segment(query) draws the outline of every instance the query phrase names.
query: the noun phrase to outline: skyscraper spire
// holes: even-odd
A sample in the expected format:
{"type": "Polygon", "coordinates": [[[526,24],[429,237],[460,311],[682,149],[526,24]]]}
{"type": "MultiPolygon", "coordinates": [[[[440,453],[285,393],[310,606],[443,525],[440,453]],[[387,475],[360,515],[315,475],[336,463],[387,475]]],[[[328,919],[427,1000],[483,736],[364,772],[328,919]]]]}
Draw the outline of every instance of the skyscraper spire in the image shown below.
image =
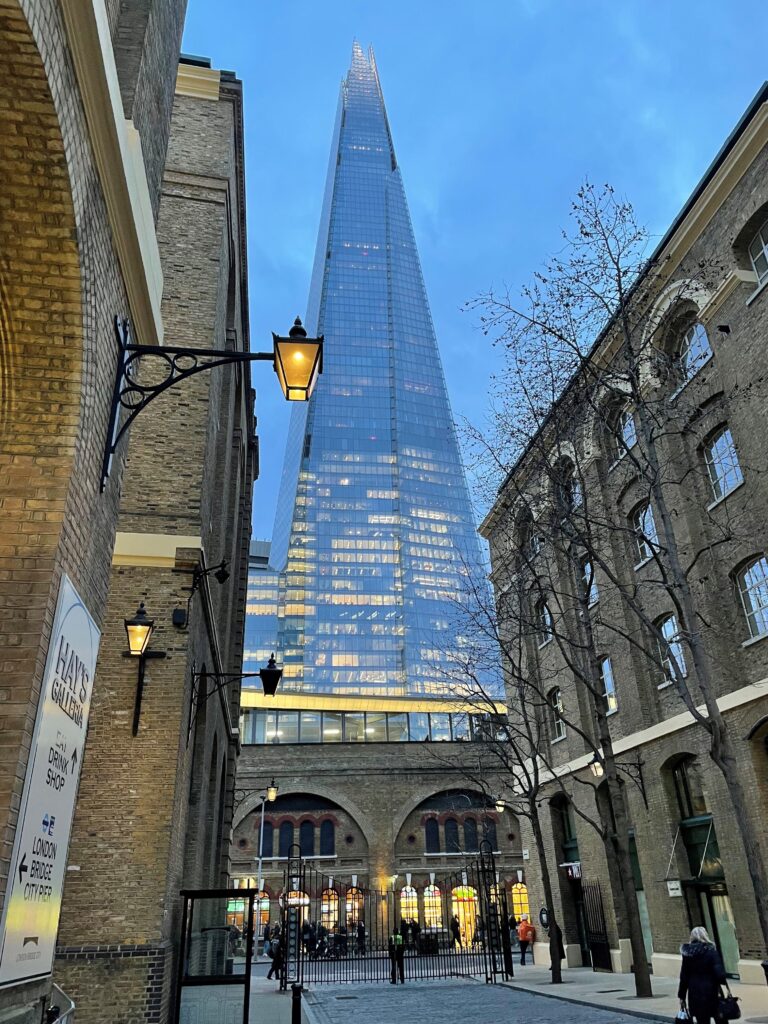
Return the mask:
{"type": "Polygon", "coordinates": [[[310,692],[363,693],[386,695],[441,695],[448,687],[445,663],[455,645],[456,604],[468,565],[479,570],[481,559],[431,316],[374,57],[354,41],[350,68],[343,82],[333,142],[307,315],[309,330],[325,335],[325,371],[309,403],[293,413],[273,539],[272,564],[282,570],[280,633],[277,643],[285,667],[284,686],[310,692]]]}

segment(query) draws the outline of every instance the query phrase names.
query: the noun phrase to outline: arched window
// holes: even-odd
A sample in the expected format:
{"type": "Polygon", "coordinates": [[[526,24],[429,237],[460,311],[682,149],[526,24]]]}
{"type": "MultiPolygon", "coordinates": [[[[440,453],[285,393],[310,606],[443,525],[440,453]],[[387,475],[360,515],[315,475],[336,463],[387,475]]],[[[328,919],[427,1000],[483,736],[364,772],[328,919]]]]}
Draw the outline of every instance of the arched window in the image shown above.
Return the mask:
{"type": "Polygon", "coordinates": [[[400,896],[400,914],[402,920],[418,920],[418,898],[416,889],[412,886],[408,885],[401,889],[400,896]]]}
{"type": "Polygon", "coordinates": [[[511,893],[512,910],[514,918],[519,922],[523,913],[530,915],[530,909],[528,891],[526,884],[519,882],[512,886],[511,893]]]}
{"type": "Polygon", "coordinates": [[[290,890],[285,897],[281,895],[279,901],[282,906],[284,897],[288,907],[297,909],[299,918],[302,923],[309,918],[310,906],[310,899],[306,892],[299,890],[290,890]]]}
{"type": "Polygon", "coordinates": [[[548,694],[550,734],[550,742],[555,742],[564,739],[566,734],[565,728],[565,724],[562,718],[563,710],[562,694],[560,688],[553,688],[548,694]]]}
{"type": "Polygon", "coordinates": [[[335,856],[335,826],[333,821],[327,819],[321,822],[320,829],[320,854],[324,856],[335,856]]]}
{"type": "Polygon", "coordinates": [[[464,820],[464,847],[467,852],[474,852],[478,850],[478,832],[476,819],[469,817],[464,820]]]}
{"type": "Polygon", "coordinates": [[[274,827],[272,822],[265,820],[263,826],[263,835],[261,843],[262,850],[262,854],[265,859],[269,859],[273,856],[274,838],[274,827]]]}
{"type": "Polygon", "coordinates": [[[290,849],[294,841],[294,824],[288,821],[283,821],[280,826],[279,833],[279,856],[287,858],[290,853],[290,849]]]}
{"type": "Polygon", "coordinates": [[[768,634],[768,562],[765,555],[761,555],[743,568],[737,575],[737,582],[742,606],[747,622],[750,638],[756,638],[768,634]]]}
{"type": "Polygon", "coordinates": [[[489,843],[492,851],[498,851],[498,844],[496,822],[489,817],[485,817],[482,822],[483,830],[483,839],[489,843]]]}
{"type": "Polygon", "coordinates": [[[270,921],[270,897],[266,891],[261,890],[257,900],[257,904],[259,927],[259,936],[263,932],[263,928],[270,921]]]}
{"type": "Polygon", "coordinates": [[[312,821],[306,820],[300,823],[299,836],[299,844],[302,857],[309,857],[314,856],[315,850],[315,827],[312,821]]]}
{"type": "Polygon", "coordinates": [[[630,517],[630,524],[633,532],[634,546],[635,568],[652,557],[654,550],[658,550],[658,536],[652,506],[648,503],[641,503],[633,511],[630,517]]]}
{"type": "Polygon", "coordinates": [[[534,616],[538,647],[540,648],[546,645],[552,638],[552,615],[546,600],[542,598],[535,603],[534,610],[534,616]]]}
{"type": "Polygon", "coordinates": [[[768,220],[766,220],[754,236],[748,248],[750,260],[754,271],[758,278],[758,282],[762,284],[768,277],[768,220]]]}
{"type": "Polygon", "coordinates": [[[684,383],[693,378],[712,356],[712,352],[706,330],[701,323],[696,322],[687,327],[680,340],[677,358],[680,375],[684,383]]]}
{"type": "Polygon", "coordinates": [[[616,461],[621,459],[637,444],[637,432],[633,407],[626,405],[616,411],[613,418],[613,425],[614,454],[616,461]]]}
{"type": "Polygon", "coordinates": [[[568,458],[563,458],[557,466],[555,483],[556,499],[560,512],[567,515],[580,508],[583,503],[583,493],[581,481],[577,474],[573,464],[568,458]]]}
{"type": "Polygon", "coordinates": [[[363,894],[359,888],[352,886],[347,891],[345,901],[345,905],[348,931],[355,927],[359,921],[363,919],[364,913],[364,898],[363,894]]]}
{"type": "Polygon", "coordinates": [[[539,553],[543,545],[543,540],[537,528],[530,511],[526,511],[521,518],[518,525],[518,545],[524,560],[533,560],[539,553]]]}
{"type": "Polygon", "coordinates": [[[321,923],[330,931],[335,930],[339,925],[339,896],[335,889],[327,888],[323,890],[321,898],[321,923]]]}
{"type": "Polygon", "coordinates": [[[445,837],[445,845],[447,853],[457,853],[460,851],[458,821],[454,818],[447,818],[444,825],[445,837]]]}
{"type": "Polygon", "coordinates": [[[714,500],[721,499],[741,484],[743,480],[737,453],[730,429],[726,426],[722,426],[711,435],[705,443],[703,449],[706,466],[714,500]]]}
{"type": "Polygon", "coordinates": [[[424,888],[424,916],[425,928],[437,930],[442,929],[443,923],[441,892],[438,886],[431,884],[424,888]]]}
{"type": "Polygon", "coordinates": [[[578,564],[580,576],[578,581],[580,588],[582,597],[590,608],[599,601],[599,593],[593,564],[591,558],[587,555],[580,557],[578,564]]]}
{"type": "Polygon", "coordinates": [[[428,818],[425,823],[424,827],[425,831],[425,849],[427,853],[440,853],[440,841],[438,820],[435,818],[428,818]]]}
{"type": "Polygon", "coordinates": [[[663,669],[662,678],[658,685],[662,687],[673,683],[676,678],[676,670],[683,676],[687,675],[683,649],[675,614],[670,614],[657,621],[656,626],[661,636],[657,638],[658,657],[663,669]]]}

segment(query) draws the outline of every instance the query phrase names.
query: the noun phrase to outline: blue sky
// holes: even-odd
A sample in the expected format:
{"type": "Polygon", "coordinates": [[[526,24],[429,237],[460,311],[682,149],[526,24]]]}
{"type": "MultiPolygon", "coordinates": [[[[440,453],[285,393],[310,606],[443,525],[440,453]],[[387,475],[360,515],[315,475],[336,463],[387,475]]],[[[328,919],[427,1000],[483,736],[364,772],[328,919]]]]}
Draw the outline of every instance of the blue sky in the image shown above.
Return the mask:
{"type": "MultiPolygon", "coordinates": [[[[215,67],[236,71],[244,85],[252,349],[269,348],[272,330],[284,331],[305,309],[339,83],[348,66],[353,38],[374,46],[398,158],[402,170],[455,417],[482,421],[495,354],[462,303],[489,287],[522,284],[558,244],[572,196],[586,175],[596,183],[609,182],[633,202],[640,220],[661,236],[768,74],[768,4],[744,0],[731,9],[712,0],[591,0],[296,0],[189,0],[183,51],[211,57],[215,67]]],[[[289,414],[271,371],[257,364],[254,374],[262,471],[254,495],[254,537],[270,537],[289,414]]]]}

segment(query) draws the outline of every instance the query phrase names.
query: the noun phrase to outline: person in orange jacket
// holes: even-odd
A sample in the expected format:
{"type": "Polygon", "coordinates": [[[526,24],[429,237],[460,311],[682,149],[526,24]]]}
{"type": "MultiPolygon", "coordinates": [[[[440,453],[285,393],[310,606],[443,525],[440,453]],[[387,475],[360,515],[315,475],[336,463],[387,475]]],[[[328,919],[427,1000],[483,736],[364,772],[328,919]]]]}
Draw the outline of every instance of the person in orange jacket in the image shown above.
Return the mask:
{"type": "Polygon", "coordinates": [[[517,929],[517,932],[520,944],[521,958],[520,962],[521,966],[525,966],[525,959],[529,944],[535,940],[535,929],[530,922],[527,914],[522,914],[520,922],[517,929]]]}

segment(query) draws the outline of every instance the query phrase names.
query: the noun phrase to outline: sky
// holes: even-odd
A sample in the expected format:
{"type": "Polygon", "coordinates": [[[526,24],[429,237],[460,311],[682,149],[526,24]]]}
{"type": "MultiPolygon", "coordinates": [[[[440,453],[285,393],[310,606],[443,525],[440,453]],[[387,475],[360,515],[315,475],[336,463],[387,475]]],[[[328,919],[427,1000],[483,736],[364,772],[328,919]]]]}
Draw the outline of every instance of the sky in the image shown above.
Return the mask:
{"type": "MultiPolygon", "coordinates": [[[[464,304],[490,287],[518,289],[559,245],[573,195],[585,178],[610,185],[633,203],[639,220],[660,238],[768,75],[768,4],[763,0],[740,0],[736,9],[710,0],[254,0],[189,0],[182,52],[210,57],[215,68],[233,70],[243,82],[244,98],[251,348],[271,349],[271,331],[285,333],[296,315],[304,316],[340,82],[349,64],[353,39],[374,47],[397,157],[402,172],[455,419],[481,423],[488,408],[488,386],[499,357],[464,304]]],[[[254,491],[254,538],[270,538],[290,412],[273,375],[264,364],[253,364],[262,469],[254,491]]]]}

